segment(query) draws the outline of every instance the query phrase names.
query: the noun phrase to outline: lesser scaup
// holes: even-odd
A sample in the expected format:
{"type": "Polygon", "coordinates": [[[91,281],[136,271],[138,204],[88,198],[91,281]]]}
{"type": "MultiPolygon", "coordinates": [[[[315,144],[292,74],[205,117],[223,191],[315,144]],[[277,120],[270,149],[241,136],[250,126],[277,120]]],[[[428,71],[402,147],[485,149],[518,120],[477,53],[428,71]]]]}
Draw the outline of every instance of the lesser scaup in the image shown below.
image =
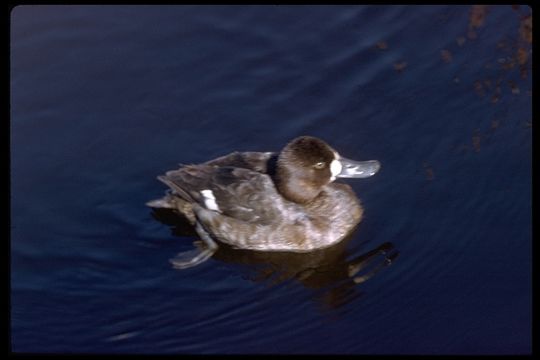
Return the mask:
{"type": "Polygon", "coordinates": [[[363,210],[350,185],[333,182],[336,178],[365,178],[373,175],[380,169],[380,162],[373,160],[360,162],[346,159],[322,140],[311,136],[301,136],[288,143],[280,153],[268,152],[235,152],[198,165],[186,165],[177,170],[170,171],[157,178],[171,188],[164,198],[148,202],[148,206],[155,208],[169,208],[185,216],[195,229],[206,246],[201,250],[197,249],[179,254],[170,260],[176,268],[185,268],[197,265],[209,258],[216,250],[218,240],[238,248],[265,251],[307,252],[333,245],[345,238],[362,219],[363,210]]]}

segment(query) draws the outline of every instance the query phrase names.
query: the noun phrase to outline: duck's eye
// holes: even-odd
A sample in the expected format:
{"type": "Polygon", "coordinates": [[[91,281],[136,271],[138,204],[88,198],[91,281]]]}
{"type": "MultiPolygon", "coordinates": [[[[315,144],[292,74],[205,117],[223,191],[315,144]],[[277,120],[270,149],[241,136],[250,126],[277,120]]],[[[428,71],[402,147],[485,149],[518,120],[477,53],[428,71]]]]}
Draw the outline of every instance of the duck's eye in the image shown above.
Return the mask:
{"type": "Polygon", "coordinates": [[[318,162],[312,166],[316,169],[323,169],[326,165],[326,163],[324,162],[318,162]]]}

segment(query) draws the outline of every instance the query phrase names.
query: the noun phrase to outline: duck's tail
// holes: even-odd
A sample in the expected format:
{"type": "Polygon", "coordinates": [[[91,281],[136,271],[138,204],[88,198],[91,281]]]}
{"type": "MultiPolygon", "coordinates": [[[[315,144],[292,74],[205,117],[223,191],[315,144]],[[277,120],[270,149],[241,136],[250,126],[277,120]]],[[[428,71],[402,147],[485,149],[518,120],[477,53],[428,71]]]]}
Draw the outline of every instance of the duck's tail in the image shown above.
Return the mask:
{"type": "Polygon", "coordinates": [[[162,198],[156,199],[146,202],[146,206],[153,208],[160,209],[158,208],[172,209],[176,209],[172,201],[171,203],[169,196],[166,196],[162,198]]]}
{"type": "Polygon", "coordinates": [[[173,189],[174,194],[178,196],[184,200],[190,203],[197,203],[196,199],[195,199],[185,190],[176,183],[170,179],[165,175],[161,175],[156,178],[168,186],[169,186],[172,191],[173,189]]]}
{"type": "Polygon", "coordinates": [[[153,208],[178,209],[177,201],[178,197],[188,203],[193,204],[197,202],[190,194],[169,178],[165,175],[161,175],[157,177],[161,182],[166,184],[171,189],[174,194],[174,197],[169,191],[164,197],[157,199],[152,200],[147,202],[146,205],[153,208]]]}

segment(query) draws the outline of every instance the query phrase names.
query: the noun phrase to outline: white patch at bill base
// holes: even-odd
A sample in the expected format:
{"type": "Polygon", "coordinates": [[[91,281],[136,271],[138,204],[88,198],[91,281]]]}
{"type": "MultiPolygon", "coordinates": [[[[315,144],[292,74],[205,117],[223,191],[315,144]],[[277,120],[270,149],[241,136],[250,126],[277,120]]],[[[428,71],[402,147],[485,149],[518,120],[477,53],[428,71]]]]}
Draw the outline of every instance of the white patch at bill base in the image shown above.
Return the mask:
{"type": "Polygon", "coordinates": [[[342,170],[342,165],[340,161],[336,158],[331,162],[330,169],[332,176],[330,180],[333,181],[334,181],[341,172],[342,170]]]}

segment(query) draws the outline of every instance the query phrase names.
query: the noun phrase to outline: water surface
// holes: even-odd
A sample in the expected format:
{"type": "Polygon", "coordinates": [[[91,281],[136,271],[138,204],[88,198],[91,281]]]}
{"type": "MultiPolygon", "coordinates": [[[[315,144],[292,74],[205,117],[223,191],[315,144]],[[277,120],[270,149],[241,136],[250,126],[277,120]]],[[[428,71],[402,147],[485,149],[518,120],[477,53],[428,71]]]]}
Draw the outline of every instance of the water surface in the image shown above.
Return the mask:
{"type": "Polygon", "coordinates": [[[19,6],[12,11],[10,28],[11,94],[11,349],[16,352],[65,353],[183,353],[484,354],[523,354],[531,352],[531,176],[532,104],[530,7],[505,5],[485,7],[457,6],[19,6]],[[180,231],[172,218],[154,215],[144,202],[162,195],[165,188],[155,177],[182,163],[198,163],[234,151],[276,151],[299,134],[322,137],[346,157],[362,160],[377,159],[383,166],[378,174],[368,179],[346,180],[362,200],[366,216],[351,237],[336,249],[307,256],[269,256],[225,248],[201,266],[181,271],[173,269],[168,260],[179,252],[192,249],[196,236],[180,231]],[[348,278],[350,264],[367,265],[359,274],[372,278],[348,278]]]}

